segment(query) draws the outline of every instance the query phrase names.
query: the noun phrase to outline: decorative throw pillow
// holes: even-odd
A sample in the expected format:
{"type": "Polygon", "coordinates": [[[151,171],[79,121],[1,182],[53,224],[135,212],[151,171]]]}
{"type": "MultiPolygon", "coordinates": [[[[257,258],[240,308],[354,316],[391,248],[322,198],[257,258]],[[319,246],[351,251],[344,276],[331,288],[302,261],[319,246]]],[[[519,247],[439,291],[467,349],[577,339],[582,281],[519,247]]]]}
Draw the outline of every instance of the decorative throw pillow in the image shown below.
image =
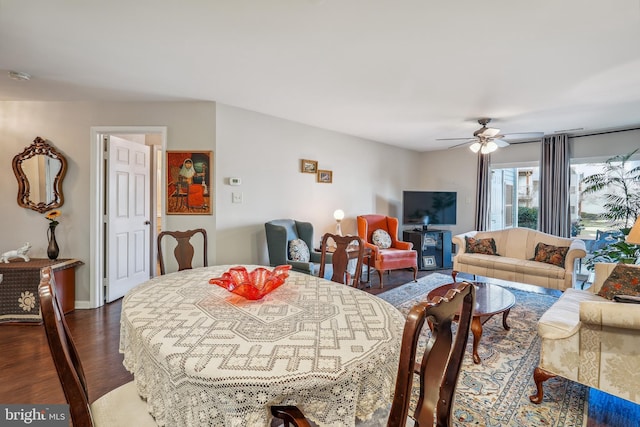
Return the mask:
{"type": "Polygon", "coordinates": [[[613,300],[615,295],[631,295],[640,296],[640,268],[635,267],[623,264],[618,264],[612,271],[608,278],[606,279],[597,295],[613,300]]]}
{"type": "Polygon", "coordinates": [[[493,238],[487,238],[477,239],[473,237],[466,237],[465,235],[466,247],[465,251],[469,253],[483,254],[488,255],[499,255],[497,252],[495,241],[493,238]]]}
{"type": "Polygon", "coordinates": [[[310,262],[310,252],[308,247],[304,240],[300,239],[296,239],[289,241],[289,259],[293,261],[306,262],[310,262]]]}
{"type": "Polygon", "coordinates": [[[372,237],[372,243],[382,249],[390,248],[392,243],[391,236],[384,229],[378,229],[373,232],[372,237]]]}
{"type": "Polygon", "coordinates": [[[542,262],[563,267],[564,265],[566,255],[569,249],[569,246],[562,246],[560,247],[552,245],[548,245],[540,242],[536,245],[535,252],[534,261],[542,262]]]}

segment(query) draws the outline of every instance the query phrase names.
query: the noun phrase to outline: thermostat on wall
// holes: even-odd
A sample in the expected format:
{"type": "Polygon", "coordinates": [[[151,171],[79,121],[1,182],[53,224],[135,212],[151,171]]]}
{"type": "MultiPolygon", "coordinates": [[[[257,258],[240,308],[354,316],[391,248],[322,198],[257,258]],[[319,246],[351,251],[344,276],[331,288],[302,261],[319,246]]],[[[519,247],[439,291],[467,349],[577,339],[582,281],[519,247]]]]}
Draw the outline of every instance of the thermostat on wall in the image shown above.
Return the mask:
{"type": "Polygon", "coordinates": [[[240,185],[241,183],[241,179],[236,177],[233,177],[229,178],[229,184],[232,185],[240,185]]]}

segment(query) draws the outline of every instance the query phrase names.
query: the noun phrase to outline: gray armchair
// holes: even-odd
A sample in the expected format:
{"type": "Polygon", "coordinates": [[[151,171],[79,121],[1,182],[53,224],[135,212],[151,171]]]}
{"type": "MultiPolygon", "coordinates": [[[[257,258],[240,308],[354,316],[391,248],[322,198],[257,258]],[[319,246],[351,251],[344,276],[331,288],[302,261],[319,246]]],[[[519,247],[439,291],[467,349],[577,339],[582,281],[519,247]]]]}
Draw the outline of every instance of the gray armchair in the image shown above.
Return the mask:
{"type": "MultiPolygon", "coordinates": [[[[314,249],[313,238],[313,227],[311,223],[298,221],[290,219],[280,219],[271,221],[265,223],[266,236],[270,265],[275,266],[288,264],[292,266],[292,269],[301,272],[316,276],[318,276],[321,253],[314,249]],[[288,245],[290,240],[301,239],[307,244],[310,254],[310,262],[305,262],[293,261],[289,259],[288,252],[288,245]]],[[[330,258],[327,262],[331,262],[330,258]]]]}

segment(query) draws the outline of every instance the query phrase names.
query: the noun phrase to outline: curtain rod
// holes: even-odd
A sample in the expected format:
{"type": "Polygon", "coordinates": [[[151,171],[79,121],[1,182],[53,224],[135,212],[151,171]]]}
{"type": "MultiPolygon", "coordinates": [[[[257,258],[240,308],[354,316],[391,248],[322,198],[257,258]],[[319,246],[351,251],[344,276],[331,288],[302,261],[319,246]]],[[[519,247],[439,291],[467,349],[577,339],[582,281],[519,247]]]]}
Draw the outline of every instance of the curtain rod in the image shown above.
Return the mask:
{"type": "Polygon", "coordinates": [[[591,133],[587,134],[575,135],[574,136],[570,135],[567,137],[572,138],[577,138],[584,137],[601,135],[615,133],[631,131],[640,130],[640,127],[635,127],[633,128],[623,129],[598,131],[591,133]]]}

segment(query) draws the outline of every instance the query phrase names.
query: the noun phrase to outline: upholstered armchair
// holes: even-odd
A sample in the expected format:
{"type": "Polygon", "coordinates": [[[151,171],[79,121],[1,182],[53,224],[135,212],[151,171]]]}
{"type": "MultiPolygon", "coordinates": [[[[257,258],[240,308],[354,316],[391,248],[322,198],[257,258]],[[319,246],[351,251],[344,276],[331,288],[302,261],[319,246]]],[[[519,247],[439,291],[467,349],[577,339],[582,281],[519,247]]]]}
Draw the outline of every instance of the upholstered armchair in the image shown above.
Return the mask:
{"type": "Polygon", "coordinates": [[[534,381],[537,388],[536,393],[530,397],[532,402],[539,403],[543,400],[543,382],[555,376],[560,376],[633,402],[640,404],[640,304],[616,302],[596,295],[617,264],[611,263],[596,263],[594,283],[588,290],[566,289],[561,297],[543,314],[538,323],[538,334],[541,339],[541,349],[539,365],[534,372],[534,381]]]}
{"type": "MultiPolygon", "coordinates": [[[[270,265],[275,266],[288,264],[291,265],[293,270],[313,275],[318,275],[321,254],[319,251],[315,251],[313,245],[313,225],[308,222],[297,221],[292,219],[279,219],[265,223],[266,238],[270,265]],[[304,241],[308,249],[309,255],[308,261],[297,261],[290,256],[290,242],[298,239],[304,241]]],[[[329,257],[327,262],[332,262],[329,257]]]]}
{"type": "Polygon", "coordinates": [[[373,214],[375,215],[362,215],[357,217],[358,234],[365,242],[366,247],[370,248],[372,253],[368,260],[368,267],[377,270],[380,280],[380,287],[383,288],[383,272],[393,270],[407,268],[413,269],[414,275],[414,282],[417,278],[417,252],[413,249],[413,243],[401,241],[397,240],[399,223],[397,218],[373,214]],[[389,248],[382,248],[372,242],[375,231],[380,229],[386,231],[391,239],[389,248]]]}

